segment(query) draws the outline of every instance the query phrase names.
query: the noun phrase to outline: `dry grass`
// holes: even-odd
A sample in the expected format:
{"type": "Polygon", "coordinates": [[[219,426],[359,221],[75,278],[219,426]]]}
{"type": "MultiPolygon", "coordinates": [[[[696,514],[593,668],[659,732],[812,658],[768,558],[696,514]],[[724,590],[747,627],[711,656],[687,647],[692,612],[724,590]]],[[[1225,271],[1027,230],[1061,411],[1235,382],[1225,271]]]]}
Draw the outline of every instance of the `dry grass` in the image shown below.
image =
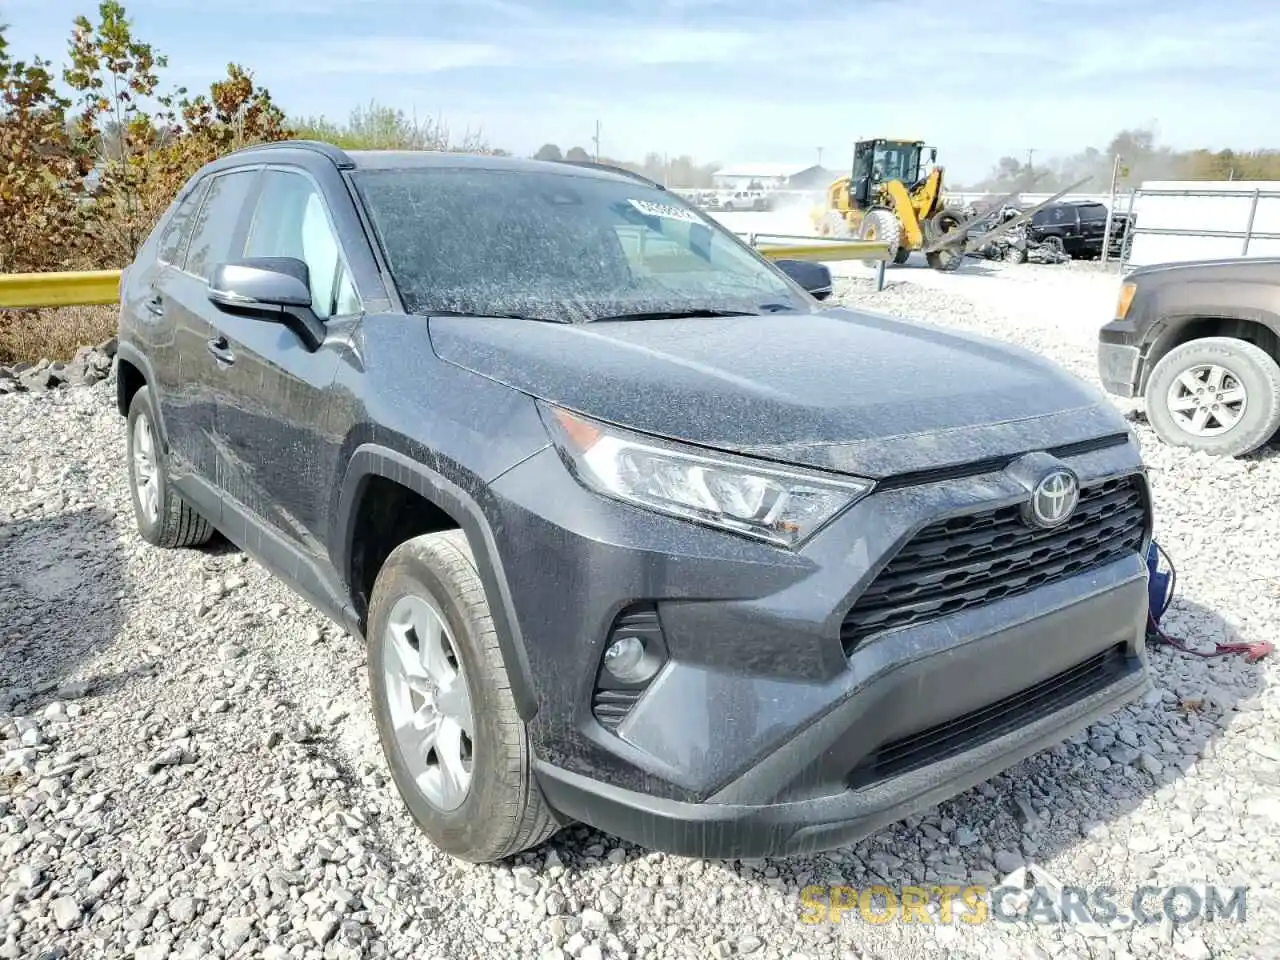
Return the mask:
{"type": "Polygon", "coordinates": [[[80,346],[99,344],[116,334],[118,306],[98,306],[54,308],[29,311],[0,311],[0,365],[25,361],[33,363],[45,358],[57,361],[69,360],[80,346]]]}

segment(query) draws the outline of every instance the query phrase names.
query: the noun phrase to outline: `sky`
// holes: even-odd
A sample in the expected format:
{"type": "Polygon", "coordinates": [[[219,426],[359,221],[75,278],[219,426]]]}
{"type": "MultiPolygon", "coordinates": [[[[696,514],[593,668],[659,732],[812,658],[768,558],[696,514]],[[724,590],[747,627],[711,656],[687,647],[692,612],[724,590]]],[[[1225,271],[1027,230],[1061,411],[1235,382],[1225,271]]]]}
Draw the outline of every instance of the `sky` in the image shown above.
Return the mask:
{"type": "MultiPolygon", "coordinates": [[[[493,145],[529,155],[545,142],[590,149],[598,121],[602,155],[639,160],[648,151],[689,154],[702,163],[822,163],[838,170],[848,165],[854,140],[877,136],[925,139],[957,182],[976,181],[1004,154],[1042,159],[1105,144],[1118,129],[1153,125],[1161,142],[1177,147],[1279,147],[1280,2],[1271,0],[752,0],[125,0],[136,34],[169,56],[168,81],[203,89],[233,60],[250,68],[290,116],[322,115],[339,120],[370,100],[446,121],[455,134],[478,130],[493,145]]],[[[93,12],[92,0],[0,0],[0,23],[7,23],[11,56],[63,59],[74,15],[93,12]]]]}

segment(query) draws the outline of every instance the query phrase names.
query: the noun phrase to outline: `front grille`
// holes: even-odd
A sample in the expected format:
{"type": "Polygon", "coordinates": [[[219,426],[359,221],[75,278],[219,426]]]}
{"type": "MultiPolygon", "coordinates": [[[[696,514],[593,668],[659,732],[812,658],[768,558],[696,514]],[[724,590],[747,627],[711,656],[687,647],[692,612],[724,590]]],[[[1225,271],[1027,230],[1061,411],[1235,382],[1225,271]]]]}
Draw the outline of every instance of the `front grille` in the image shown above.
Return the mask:
{"type": "Polygon", "coordinates": [[[1117,644],[1079,664],[1013,695],[922,731],[885,744],[861,762],[846,778],[847,785],[855,789],[941,761],[1006,734],[1098,691],[1126,672],[1127,656],[1124,644],[1117,644]]]}
{"type": "Polygon", "coordinates": [[[1063,526],[1048,530],[1031,528],[1022,521],[1018,505],[956,517],[928,526],[915,535],[892,559],[859,598],[842,622],[841,639],[847,655],[864,639],[882,631],[925,622],[1044,586],[1105,565],[1142,548],[1147,522],[1145,486],[1139,476],[1133,475],[1082,487],[1077,510],[1063,526]]]}

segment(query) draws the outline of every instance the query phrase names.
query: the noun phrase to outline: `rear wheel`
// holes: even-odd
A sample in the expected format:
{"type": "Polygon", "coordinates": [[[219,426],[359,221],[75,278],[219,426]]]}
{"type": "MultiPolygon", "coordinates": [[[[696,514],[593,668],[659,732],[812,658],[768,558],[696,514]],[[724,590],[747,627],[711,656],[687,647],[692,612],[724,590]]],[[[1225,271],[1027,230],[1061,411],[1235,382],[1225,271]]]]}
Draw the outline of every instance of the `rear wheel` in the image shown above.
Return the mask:
{"type": "Polygon", "coordinates": [[[182,498],[169,482],[168,463],[156,424],[157,419],[149,388],[143,385],[131,397],[127,419],[127,456],[132,505],[139,534],[147,543],[162,547],[190,547],[202,545],[212,537],[213,526],[182,498]]]}
{"type": "Polygon", "coordinates": [[[817,231],[820,236],[825,237],[850,238],[852,234],[844,215],[834,210],[828,210],[817,220],[817,231]]]}
{"type": "Polygon", "coordinates": [[[1015,264],[1021,264],[1026,262],[1028,258],[1027,249],[1011,244],[1005,248],[1003,255],[1004,261],[1015,264]]]}
{"type": "MultiPolygon", "coordinates": [[[[902,229],[901,224],[892,211],[882,207],[867,210],[858,228],[858,239],[883,243],[888,247],[888,259],[895,261],[900,251],[902,229]]],[[[876,259],[862,261],[864,265],[874,266],[880,261],[876,259]]]]}
{"type": "MultiPolygon", "coordinates": [[[[961,217],[949,210],[941,210],[925,223],[925,236],[926,244],[931,245],[950,233],[959,229],[962,224],[961,217]]],[[[953,271],[961,265],[965,256],[962,241],[925,254],[927,261],[932,269],[943,271],[953,271]]]]}
{"type": "Polygon", "coordinates": [[[483,588],[466,537],[459,530],[416,537],[395,548],[378,574],[371,600],[367,642],[372,705],[381,743],[397,789],[417,825],[439,848],[460,859],[477,863],[499,860],[544,841],[561,826],[545,801],[532,772],[532,755],[525,726],[517,712],[483,588]]]}
{"type": "Polygon", "coordinates": [[[1228,337],[1210,337],[1190,341],[1169,352],[1155,365],[1145,391],[1148,420],[1164,442],[1225,456],[1241,456],[1265,444],[1280,428],[1280,364],[1264,350],[1246,341],[1228,337]]]}

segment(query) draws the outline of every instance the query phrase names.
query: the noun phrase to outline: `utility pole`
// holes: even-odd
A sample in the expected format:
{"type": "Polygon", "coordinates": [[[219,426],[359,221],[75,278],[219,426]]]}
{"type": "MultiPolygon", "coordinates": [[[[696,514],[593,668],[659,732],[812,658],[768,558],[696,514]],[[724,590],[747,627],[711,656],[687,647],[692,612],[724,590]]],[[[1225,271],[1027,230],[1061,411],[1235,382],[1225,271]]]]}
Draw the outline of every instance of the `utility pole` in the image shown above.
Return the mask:
{"type": "Polygon", "coordinates": [[[592,138],[594,146],[594,161],[598,163],[599,161],[600,135],[600,123],[598,119],[595,124],[595,133],[593,138],[592,138]]]}
{"type": "Polygon", "coordinates": [[[1107,214],[1104,230],[1104,240],[1101,253],[1101,263],[1105,265],[1109,260],[1110,241],[1113,225],[1113,213],[1116,201],[1117,184],[1121,167],[1121,156],[1117,153],[1113,159],[1113,166],[1111,176],[1107,214]]]}
{"type": "Polygon", "coordinates": [[[821,167],[822,163],[822,156],[824,148],[820,146],[815,149],[817,149],[817,166],[821,167]]]}
{"type": "Polygon", "coordinates": [[[1027,153],[1027,163],[1026,165],[1028,174],[1032,173],[1032,162],[1035,151],[1035,148],[1028,148],[1027,153]]]}

